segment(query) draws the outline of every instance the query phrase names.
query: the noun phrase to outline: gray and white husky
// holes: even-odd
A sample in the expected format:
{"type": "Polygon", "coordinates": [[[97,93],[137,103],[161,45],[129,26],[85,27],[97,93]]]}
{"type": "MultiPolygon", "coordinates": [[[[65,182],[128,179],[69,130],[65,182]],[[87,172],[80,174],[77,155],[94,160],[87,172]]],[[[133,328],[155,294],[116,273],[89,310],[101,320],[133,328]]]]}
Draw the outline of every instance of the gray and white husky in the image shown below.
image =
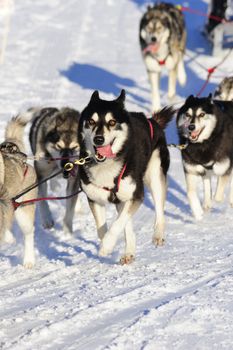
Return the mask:
{"type": "Polygon", "coordinates": [[[96,222],[98,235],[101,240],[100,255],[105,256],[112,252],[120,234],[124,231],[126,244],[125,253],[121,259],[121,264],[127,264],[133,261],[135,256],[135,236],[132,225],[132,217],[142,203],[144,192],[144,184],[148,186],[156,206],[157,217],[154,226],[153,242],[158,245],[162,245],[164,241],[164,228],[165,224],[164,211],[166,192],[166,176],[169,165],[169,155],[163,130],[172,117],[173,113],[172,109],[164,109],[149,120],[143,113],[129,112],[124,108],[125,93],[123,89],[120,96],[112,101],[100,100],[98,91],[94,92],[89,103],[81,114],[79,129],[80,157],[92,156],[91,161],[80,168],[81,187],[88,197],[89,204],[96,222]],[[108,202],[115,204],[118,211],[118,216],[108,230],[105,215],[105,206],[108,202]]]}
{"type": "Polygon", "coordinates": [[[186,76],[183,59],[186,42],[186,33],[185,24],[182,12],[178,8],[171,4],[167,3],[160,3],[153,6],[154,7],[149,6],[146,12],[143,16],[140,22],[140,43],[142,54],[147,70],[152,91],[152,111],[157,111],[160,107],[160,76],[164,66],[168,71],[169,78],[168,83],[168,97],[171,101],[176,93],[176,83],[177,77],[180,85],[185,85],[186,81],[186,76]]]}
{"type": "MultiPolygon", "coordinates": [[[[14,239],[10,231],[14,217],[14,215],[24,235],[24,256],[23,263],[26,268],[32,268],[35,263],[34,244],[34,228],[35,204],[31,203],[24,206],[19,206],[15,212],[12,199],[26,188],[30,186],[36,182],[36,174],[34,168],[30,165],[26,163],[27,159],[24,153],[23,134],[24,128],[28,121],[24,117],[18,116],[8,122],[5,133],[5,141],[0,146],[0,240],[6,242],[11,243],[14,239]]],[[[21,197],[17,202],[33,199],[37,197],[37,189],[34,189],[21,197]]]]}
{"type": "MultiPolygon", "coordinates": [[[[79,112],[70,108],[65,108],[59,109],[49,107],[51,108],[33,109],[29,110],[26,114],[31,114],[32,122],[29,138],[33,154],[43,159],[39,161],[35,161],[35,168],[37,175],[39,181],[47,177],[56,171],[63,168],[66,163],[73,159],[71,157],[79,155],[79,146],[77,138],[79,118],[80,116],[79,112]],[[56,160],[56,158],[61,158],[60,160],[56,160]]],[[[72,234],[72,226],[75,207],[77,199],[77,194],[69,199],[66,200],[66,210],[63,225],[64,232],[68,234],[72,234]]],[[[43,201],[39,203],[42,222],[44,228],[49,229],[54,226],[54,222],[47,201],[43,201]]],[[[76,193],[79,186],[79,179],[78,172],[72,173],[72,174],[65,171],[64,170],[63,175],[67,180],[66,196],[76,193]]],[[[47,197],[47,183],[45,182],[39,186],[39,197],[47,197]]]]}
{"type": "Polygon", "coordinates": [[[233,77],[227,77],[225,78],[224,78],[217,88],[214,94],[214,96],[216,99],[228,101],[233,101],[233,77]]]}

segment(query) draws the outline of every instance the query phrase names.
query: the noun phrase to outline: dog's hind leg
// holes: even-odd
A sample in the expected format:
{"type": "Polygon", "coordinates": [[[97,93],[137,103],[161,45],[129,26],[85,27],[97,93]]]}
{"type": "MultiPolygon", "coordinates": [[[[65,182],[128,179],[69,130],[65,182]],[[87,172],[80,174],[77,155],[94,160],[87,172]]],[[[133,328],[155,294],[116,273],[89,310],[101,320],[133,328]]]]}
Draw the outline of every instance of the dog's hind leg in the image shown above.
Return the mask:
{"type": "Polygon", "coordinates": [[[153,153],[147,168],[144,179],[145,183],[151,192],[156,210],[156,217],[154,225],[154,233],[151,241],[157,245],[163,245],[164,241],[164,230],[165,226],[164,209],[166,194],[167,187],[166,180],[166,176],[164,175],[158,150],[155,150],[153,153]]]}
{"type": "Polygon", "coordinates": [[[203,210],[199,199],[197,193],[197,183],[199,178],[198,175],[196,175],[185,172],[186,181],[187,189],[187,195],[190,205],[192,212],[196,220],[201,220],[203,216],[203,210]]]}
{"type": "MultiPolygon", "coordinates": [[[[64,219],[63,226],[64,233],[69,235],[72,234],[73,230],[73,219],[75,210],[75,206],[77,201],[78,195],[76,195],[66,200],[66,210],[64,219]]],[[[67,196],[71,195],[77,191],[79,187],[79,181],[78,177],[69,177],[67,181],[67,185],[66,194],[67,196]]]]}
{"type": "Polygon", "coordinates": [[[101,205],[96,202],[92,201],[90,199],[88,200],[90,208],[94,217],[97,229],[98,236],[101,241],[107,231],[106,215],[105,214],[106,210],[104,205],[101,205]]]}
{"type": "Polygon", "coordinates": [[[29,205],[24,206],[26,207],[20,207],[16,210],[15,215],[17,221],[24,235],[24,257],[23,261],[24,267],[28,268],[32,268],[34,266],[35,262],[34,241],[34,223],[35,211],[35,207],[34,203],[29,205]]]}
{"type": "MultiPolygon", "coordinates": [[[[126,226],[133,215],[139,207],[141,203],[141,201],[134,201],[130,200],[123,203],[117,218],[112,224],[110,228],[106,234],[105,235],[102,241],[99,253],[100,256],[106,256],[112,252],[119,236],[122,231],[126,228],[126,226]]],[[[128,226],[127,229],[127,235],[128,243],[129,243],[131,239],[131,244],[133,241],[133,237],[129,238],[128,236],[129,234],[129,237],[132,232],[133,231],[129,230],[130,226],[128,226]]]]}
{"type": "Polygon", "coordinates": [[[222,202],[224,198],[224,192],[226,185],[229,180],[230,176],[229,174],[224,174],[226,175],[218,176],[217,186],[215,195],[214,200],[218,202],[222,202]]]}
{"type": "Polygon", "coordinates": [[[209,176],[205,176],[203,177],[204,193],[204,199],[203,206],[204,210],[208,211],[212,206],[212,196],[211,181],[211,177],[209,176]]]}
{"type": "Polygon", "coordinates": [[[152,112],[158,111],[160,108],[161,107],[160,102],[160,73],[158,72],[154,72],[148,71],[149,80],[151,85],[152,101],[152,112]]]}
{"type": "MultiPolygon", "coordinates": [[[[120,264],[124,265],[125,264],[129,264],[133,262],[135,258],[136,244],[136,237],[133,228],[132,220],[130,219],[127,223],[125,227],[125,233],[124,231],[125,237],[125,253],[120,259],[120,264]]],[[[122,206],[122,202],[121,204],[117,205],[117,209],[119,213],[120,211],[122,206]]]]}

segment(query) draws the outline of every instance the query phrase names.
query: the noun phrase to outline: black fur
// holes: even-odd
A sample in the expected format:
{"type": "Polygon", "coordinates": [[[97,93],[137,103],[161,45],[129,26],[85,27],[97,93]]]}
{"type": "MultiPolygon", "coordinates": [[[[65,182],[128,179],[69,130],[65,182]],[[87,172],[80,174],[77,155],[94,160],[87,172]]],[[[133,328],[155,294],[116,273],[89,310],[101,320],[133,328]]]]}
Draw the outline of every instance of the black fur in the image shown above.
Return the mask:
{"type": "MultiPolygon", "coordinates": [[[[153,127],[153,139],[151,139],[151,132],[149,123],[146,117],[143,113],[129,112],[124,108],[125,91],[123,90],[118,98],[113,101],[107,101],[99,98],[98,92],[94,92],[88,105],[81,114],[79,125],[79,135],[78,139],[80,144],[81,152],[81,157],[85,157],[87,154],[85,144],[82,135],[83,125],[85,121],[90,119],[95,112],[100,116],[104,117],[106,113],[111,112],[117,122],[117,127],[121,129],[121,123],[126,123],[128,127],[129,133],[127,138],[122,148],[116,155],[116,160],[122,160],[123,164],[127,164],[126,170],[124,173],[123,178],[129,175],[131,175],[137,185],[132,199],[142,199],[144,191],[143,188],[143,177],[152,153],[155,149],[159,149],[161,161],[161,166],[165,175],[166,175],[169,165],[169,153],[167,147],[163,129],[165,126],[171,119],[174,113],[174,112],[171,108],[165,109],[150,119],[151,124],[153,127]],[[159,124],[160,124],[164,127],[162,128],[159,124]]],[[[88,177],[88,168],[93,167],[98,167],[98,163],[94,161],[80,168],[81,178],[85,184],[91,183],[88,177]]],[[[109,197],[109,201],[112,201],[112,197],[110,192],[109,197]]],[[[116,185],[118,177],[114,180],[116,185]]]]}
{"type": "MultiPolygon", "coordinates": [[[[182,156],[186,163],[193,164],[199,164],[205,167],[205,164],[211,163],[220,162],[226,158],[230,158],[230,167],[228,171],[231,170],[233,163],[233,102],[219,101],[211,100],[211,96],[204,98],[196,98],[191,95],[180,109],[177,116],[177,123],[178,123],[180,116],[186,112],[190,108],[194,111],[194,115],[193,119],[195,119],[195,111],[201,107],[206,113],[214,115],[217,121],[216,125],[210,137],[202,142],[193,143],[189,142],[187,148],[182,151],[182,156]]],[[[181,145],[186,142],[186,138],[182,133],[181,129],[178,129],[179,136],[181,145]]],[[[208,165],[205,169],[209,169],[208,165]]]]}

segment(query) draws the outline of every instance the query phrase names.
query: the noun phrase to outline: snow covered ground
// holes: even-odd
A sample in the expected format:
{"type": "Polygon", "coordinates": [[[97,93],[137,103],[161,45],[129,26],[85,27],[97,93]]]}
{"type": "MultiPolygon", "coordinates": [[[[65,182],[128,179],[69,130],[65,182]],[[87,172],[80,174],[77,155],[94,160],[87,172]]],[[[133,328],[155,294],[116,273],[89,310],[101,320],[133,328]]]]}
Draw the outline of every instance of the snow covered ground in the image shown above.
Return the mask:
{"type": "MultiPolygon", "coordinates": [[[[85,196],[81,194],[82,212],[77,212],[75,219],[75,231],[72,239],[65,240],[60,227],[64,213],[64,203],[50,203],[56,223],[55,230],[48,232],[41,228],[38,213],[36,219],[36,249],[37,261],[34,270],[26,270],[21,266],[23,246],[22,238],[16,224],[14,228],[16,243],[12,245],[2,245],[0,252],[0,348],[6,350],[64,349],[83,350],[112,349],[116,350],[225,349],[233,349],[233,233],[233,221],[232,210],[226,200],[224,204],[214,206],[202,222],[196,223],[192,218],[186,196],[184,178],[179,151],[171,149],[171,163],[166,207],[167,237],[165,246],[157,249],[151,244],[154,211],[150,196],[146,193],[144,203],[135,216],[134,225],[137,232],[137,259],[131,266],[121,266],[117,264],[123,248],[123,237],[111,257],[103,259],[98,258],[98,244],[94,221],[89,211],[85,196]]],[[[68,106],[82,110],[88,102],[93,89],[99,89],[102,97],[112,99],[124,87],[127,92],[127,109],[150,112],[150,90],[138,43],[138,30],[139,20],[148,2],[141,0],[37,0],[9,1],[11,12],[1,11],[8,0],[0,0],[0,45],[3,41],[4,25],[10,24],[4,61],[0,66],[0,135],[2,139],[6,121],[13,115],[31,106],[68,106]],[[10,15],[10,22],[5,18],[10,15]]],[[[202,66],[208,68],[218,63],[220,58],[211,57],[211,47],[200,34],[205,18],[185,13],[188,30],[186,65],[188,80],[186,87],[178,87],[177,101],[181,101],[190,94],[198,92],[208,74],[202,66]]],[[[232,55],[214,74],[204,93],[213,91],[222,78],[232,73],[232,55]]],[[[179,3],[206,12],[208,1],[192,0],[179,3]]],[[[167,131],[168,142],[177,142],[174,122],[167,131]]],[[[162,79],[162,102],[167,103],[167,78],[165,74],[162,79]]],[[[115,214],[115,210],[109,206],[108,217],[110,221],[115,214]]],[[[62,193],[65,190],[65,181],[61,180],[62,193]]]]}

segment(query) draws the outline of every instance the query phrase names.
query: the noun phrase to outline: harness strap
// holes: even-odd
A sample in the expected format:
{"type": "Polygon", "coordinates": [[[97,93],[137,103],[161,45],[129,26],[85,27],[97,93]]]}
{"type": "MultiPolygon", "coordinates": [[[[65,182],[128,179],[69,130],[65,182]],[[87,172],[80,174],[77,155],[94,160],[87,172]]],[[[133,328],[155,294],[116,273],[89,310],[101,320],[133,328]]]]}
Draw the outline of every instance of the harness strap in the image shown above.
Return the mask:
{"type": "Polygon", "coordinates": [[[150,130],[151,141],[152,139],[153,141],[154,135],[154,131],[153,126],[150,120],[148,118],[147,120],[149,124],[150,130]]]}

